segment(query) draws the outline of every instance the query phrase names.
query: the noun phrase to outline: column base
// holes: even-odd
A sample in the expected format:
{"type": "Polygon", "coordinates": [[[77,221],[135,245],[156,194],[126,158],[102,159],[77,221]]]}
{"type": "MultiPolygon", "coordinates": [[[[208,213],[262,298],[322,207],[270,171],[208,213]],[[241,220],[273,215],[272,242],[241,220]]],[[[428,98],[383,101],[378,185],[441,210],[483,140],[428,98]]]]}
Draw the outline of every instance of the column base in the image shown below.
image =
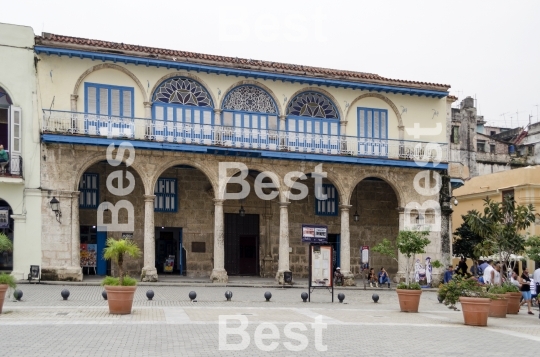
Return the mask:
{"type": "Polygon", "coordinates": [[[158,281],[158,277],[157,270],[155,267],[145,267],[142,269],[141,276],[141,281],[146,282],[156,282],[158,281]]]}
{"type": "Polygon", "coordinates": [[[264,269],[263,276],[265,278],[271,278],[273,274],[272,273],[273,258],[268,256],[266,256],[263,260],[263,265],[264,269]]]}
{"type": "Polygon", "coordinates": [[[356,286],[354,275],[352,272],[342,272],[343,276],[343,286],[356,286]]]}
{"type": "Polygon", "coordinates": [[[284,272],[290,272],[290,270],[285,270],[283,271],[278,271],[275,278],[277,283],[281,285],[292,285],[288,283],[285,283],[284,278],[284,272]]]}
{"type": "Polygon", "coordinates": [[[228,283],[228,276],[226,270],[218,270],[214,269],[211,274],[210,278],[213,283],[228,283]]]}

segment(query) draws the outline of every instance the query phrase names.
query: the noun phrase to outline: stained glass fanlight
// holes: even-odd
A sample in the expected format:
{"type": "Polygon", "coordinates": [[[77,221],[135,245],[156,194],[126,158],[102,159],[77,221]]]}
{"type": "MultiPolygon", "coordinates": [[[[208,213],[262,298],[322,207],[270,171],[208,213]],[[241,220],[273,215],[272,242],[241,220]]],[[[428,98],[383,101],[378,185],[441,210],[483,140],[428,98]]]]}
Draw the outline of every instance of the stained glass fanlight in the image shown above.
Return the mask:
{"type": "Polygon", "coordinates": [[[334,104],[325,96],[316,92],[306,92],[298,95],[292,100],[287,109],[287,114],[301,116],[330,119],[338,119],[338,113],[334,104]]]}
{"type": "Polygon", "coordinates": [[[271,96],[264,90],[258,87],[250,85],[246,85],[235,88],[231,91],[224,100],[223,107],[224,110],[244,111],[250,112],[274,114],[278,113],[276,105],[271,96]]]}
{"type": "Polygon", "coordinates": [[[158,102],[174,104],[189,105],[203,107],[212,107],[212,101],[207,91],[197,82],[188,78],[173,78],[164,82],[159,86],[154,95],[154,101],[158,102]]]}

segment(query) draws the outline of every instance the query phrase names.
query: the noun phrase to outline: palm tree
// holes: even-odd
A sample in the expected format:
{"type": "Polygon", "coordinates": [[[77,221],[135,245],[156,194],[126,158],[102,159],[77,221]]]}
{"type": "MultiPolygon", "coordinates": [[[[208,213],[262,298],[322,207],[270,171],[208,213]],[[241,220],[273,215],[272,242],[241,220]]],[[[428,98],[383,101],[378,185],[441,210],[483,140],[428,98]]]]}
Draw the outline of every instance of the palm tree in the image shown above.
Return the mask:
{"type": "Polygon", "coordinates": [[[130,239],[125,239],[117,240],[113,238],[108,238],[106,243],[106,247],[103,254],[104,259],[114,261],[118,265],[119,273],[119,285],[123,287],[124,271],[123,264],[125,255],[131,256],[133,258],[137,258],[141,256],[141,251],[137,245],[130,239]]]}

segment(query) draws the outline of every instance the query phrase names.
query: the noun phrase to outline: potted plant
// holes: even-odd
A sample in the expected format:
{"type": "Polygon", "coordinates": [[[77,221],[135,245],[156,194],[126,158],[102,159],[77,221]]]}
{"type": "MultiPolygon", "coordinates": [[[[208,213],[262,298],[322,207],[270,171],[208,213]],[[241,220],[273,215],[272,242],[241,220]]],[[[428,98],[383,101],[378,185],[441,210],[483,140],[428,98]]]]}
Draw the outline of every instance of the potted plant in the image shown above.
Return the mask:
{"type": "Polygon", "coordinates": [[[431,241],[425,237],[429,234],[429,231],[423,231],[403,230],[399,232],[395,245],[386,238],[374,247],[373,251],[390,257],[400,264],[395,253],[397,250],[407,258],[405,283],[400,283],[397,287],[396,291],[398,296],[401,312],[418,312],[420,297],[422,292],[419,284],[415,282],[411,284],[410,278],[412,267],[416,254],[425,253],[425,248],[431,241]]]}
{"type": "Polygon", "coordinates": [[[110,314],[130,314],[132,307],[134,294],[136,290],[136,280],[128,276],[125,276],[123,264],[126,255],[137,258],[142,254],[137,245],[130,239],[125,239],[117,240],[113,238],[108,238],[106,244],[103,255],[104,259],[114,261],[118,267],[118,277],[107,276],[102,282],[107,294],[107,298],[110,314]]]}
{"type": "MultiPolygon", "coordinates": [[[[14,289],[16,286],[15,278],[8,274],[0,273],[0,313],[1,315],[6,292],[8,288],[14,289]]],[[[0,253],[5,252],[11,252],[13,249],[12,243],[10,239],[4,233],[0,233],[0,253]]]]}
{"type": "Polygon", "coordinates": [[[517,286],[507,283],[506,283],[501,286],[504,288],[508,303],[507,304],[507,314],[518,314],[520,307],[520,302],[522,294],[517,286]]]}
{"type": "Polygon", "coordinates": [[[508,298],[506,294],[507,291],[505,287],[501,286],[493,286],[489,288],[488,292],[493,295],[490,305],[489,317],[505,318],[507,313],[508,305],[508,298]]]}
{"type": "Polygon", "coordinates": [[[493,296],[485,291],[475,278],[469,278],[458,275],[454,275],[454,277],[447,283],[440,286],[438,294],[443,300],[445,305],[451,305],[456,311],[455,304],[459,301],[461,304],[465,325],[480,326],[487,326],[487,320],[489,315],[491,303],[493,296]]]}

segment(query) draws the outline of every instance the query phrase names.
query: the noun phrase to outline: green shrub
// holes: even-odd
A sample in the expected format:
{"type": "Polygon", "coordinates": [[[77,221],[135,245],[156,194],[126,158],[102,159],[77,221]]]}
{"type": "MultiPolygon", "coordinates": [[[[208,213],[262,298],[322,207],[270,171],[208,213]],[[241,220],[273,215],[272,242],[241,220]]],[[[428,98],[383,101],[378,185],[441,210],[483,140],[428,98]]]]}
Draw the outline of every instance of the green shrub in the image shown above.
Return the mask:
{"type": "MultiPolygon", "coordinates": [[[[116,277],[106,276],[108,277],[104,278],[101,284],[103,286],[120,286],[120,279],[116,277]]],[[[122,286],[135,286],[137,283],[136,279],[132,278],[128,276],[124,276],[122,284],[122,286]]]]}
{"type": "Polygon", "coordinates": [[[452,279],[448,283],[440,285],[438,292],[438,296],[442,299],[445,305],[454,306],[458,302],[460,297],[472,297],[496,299],[499,298],[485,291],[485,288],[480,285],[476,279],[472,278],[468,278],[458,275],[454,275],[452,279]]]}
{"type": "Polygon", "coordinates": [[[520,292],[519,287],[516,286],[512,284],[506,283],[501,286],[505,289],[505,293],[512,292],[516,292],[516,293],[520,292]]]}
{"type": "Polygon", "coordinates": [[[397,285],[397,289],[415,290],[421,290],[421,287],[419,283],[414,282],[407,285],[407,284],[403,282],[397,285]]]}
{"type": "Polygon", "coordinates": [[[2,273],[0,273],[0,284],[5,284],[9,286],[11,288],[16,288],[16,281],[14,277],[8,274],[2,273]]]}
{"type": "Polygon", "coordinates": [[[508,291],[503,286],[499,286],[495,285],[495,286],[490,287],[488,291],[491,294],[504,294],[508,291]]]}

